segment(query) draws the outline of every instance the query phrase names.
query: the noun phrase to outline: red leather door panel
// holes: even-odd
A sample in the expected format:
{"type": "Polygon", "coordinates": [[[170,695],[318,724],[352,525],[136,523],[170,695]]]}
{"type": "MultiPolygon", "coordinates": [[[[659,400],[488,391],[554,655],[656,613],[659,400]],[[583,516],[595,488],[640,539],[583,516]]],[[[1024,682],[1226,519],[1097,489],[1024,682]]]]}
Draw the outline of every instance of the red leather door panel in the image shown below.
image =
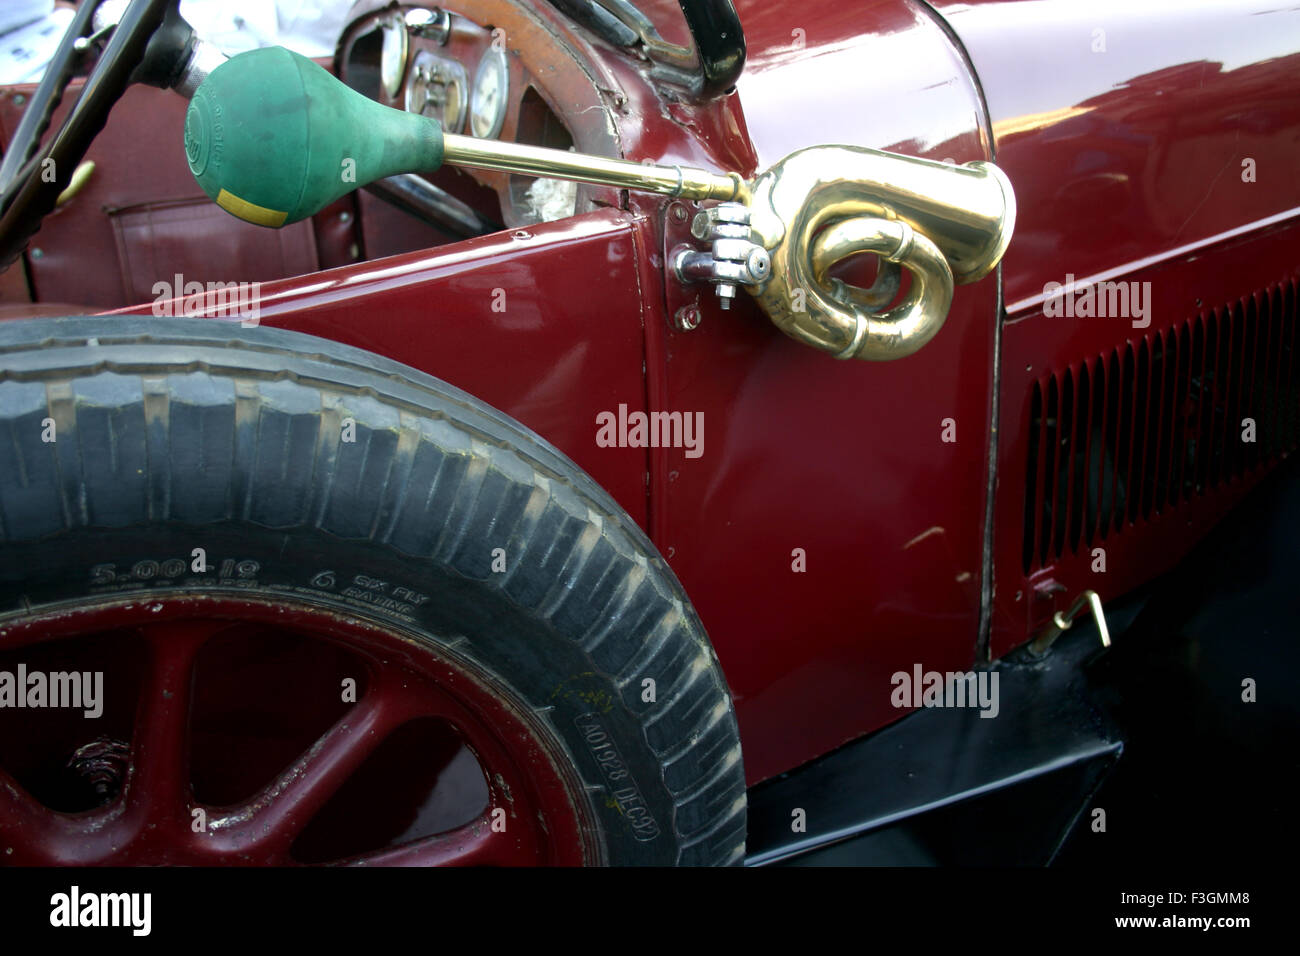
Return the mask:
{"type": "MultiPolygon", "coordinates": [[[[63,207],[48,217],[24,256],[30,284],[16,281],[12,273],[0,285],[0,302],[67,302],[108,310],[153,300],[152,285],[182,274],[186,281],[252,282],[284,278],[354,261],[357,250],[355,202],[351,196],[324,210],[313,220],[277,232],[244,223],[219,210],[205,198],[187,169],[183,145],[183,123],[188,101],[173,92],[134,85],[114,108],[108,123],[86,157],[97,165],[86,186],[63,207]]],[[[0,135],[7,145],[34,87],[16,86],[0,89],[0,135]]],[[[79,85],[73,89],[54,120],[60,122],[79,85]]]]}

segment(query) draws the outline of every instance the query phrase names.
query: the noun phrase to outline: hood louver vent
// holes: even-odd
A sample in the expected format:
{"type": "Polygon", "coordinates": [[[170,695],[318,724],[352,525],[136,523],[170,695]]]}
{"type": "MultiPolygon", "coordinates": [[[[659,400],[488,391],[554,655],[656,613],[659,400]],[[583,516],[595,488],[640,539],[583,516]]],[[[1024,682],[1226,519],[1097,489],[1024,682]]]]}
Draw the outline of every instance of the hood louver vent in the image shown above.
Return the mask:
{"type": "Polygon", "coordinates": [[[1288,280],[1056,373],[1032,386],[1026,482],[1023,562],[1026,575],[1134,525],[1147,522],[1293,450],[1300,438],[1300,384],[1297,380],[1297,285],[1288,280]],[[1254,442],[1243,440],[1243,419],[1254,421],[1254,442]]]}

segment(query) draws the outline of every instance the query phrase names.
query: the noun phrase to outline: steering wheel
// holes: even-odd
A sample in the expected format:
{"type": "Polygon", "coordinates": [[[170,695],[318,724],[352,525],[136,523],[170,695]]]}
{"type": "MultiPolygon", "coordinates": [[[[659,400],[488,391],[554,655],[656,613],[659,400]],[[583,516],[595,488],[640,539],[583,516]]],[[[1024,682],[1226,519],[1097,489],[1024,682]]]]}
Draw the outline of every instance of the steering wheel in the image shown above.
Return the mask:
{"type": "Polygon", "coordinates": [[[84,0],[49,65],[0,164],[0,271],[16,260],[55,205],[96,135],[102,130],[113,106],[133,81],[164,87],[173,86],[187,64],[195,43],[193,32],[179,14],[179,0],[130,0],[73,107],[57,130],[41,141],[85,50],[94,27],[94,15],[105,0],[84,0]]]}

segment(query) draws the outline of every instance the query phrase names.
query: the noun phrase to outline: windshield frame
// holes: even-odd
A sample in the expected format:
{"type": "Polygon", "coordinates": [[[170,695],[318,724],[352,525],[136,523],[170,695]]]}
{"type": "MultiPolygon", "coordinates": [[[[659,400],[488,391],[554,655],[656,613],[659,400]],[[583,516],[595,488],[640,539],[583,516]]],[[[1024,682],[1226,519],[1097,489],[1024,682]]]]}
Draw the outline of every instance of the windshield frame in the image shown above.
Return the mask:
{"type": "Polygon", "coordinates": [[[629,0],[549,0],[552,6],[612,44],[625,49],[638,48],[653,65],[651,72],[655,80],[680,88],[694,99],[708,100],[731,93],[744,67],[746,50],[744,34],[732,0],[678,0],[694,49],[669,42],[661,36],[652,21],[629,0]]]}

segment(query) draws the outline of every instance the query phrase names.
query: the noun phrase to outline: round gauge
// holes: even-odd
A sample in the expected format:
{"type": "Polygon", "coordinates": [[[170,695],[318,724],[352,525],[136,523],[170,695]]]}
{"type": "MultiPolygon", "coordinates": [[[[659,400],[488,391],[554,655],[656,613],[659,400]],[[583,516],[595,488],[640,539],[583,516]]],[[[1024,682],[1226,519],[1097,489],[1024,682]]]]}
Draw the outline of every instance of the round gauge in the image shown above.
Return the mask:
{"type": "Polygon", "coordinates": [[[385,95],[391,99],[396,97],[400,89],[405,71],[409,47],[408,33],[402,18],[394,17],[385,21],[382,27],[383,33],[380,64],[381,84],[385,95]]]}
{"type": "Polygon", "coordinates": [[[506,111],[508,84],[508,67],[505,52],[495,47],[490,47],[481,60],[475,78],[470,110],[470,125],[473,135],[482,138],[494,138],[500,134],[506,111]]]}
{"type": "Polygon", "coordinates": [[[466,114],[469,85],[467,72],[461,64],[454,60],[437,56],[427,51],[418,51],[413,61],[407,86],[405,106],[408,111],[422,114],[438,120],[445,132],[458,133],[463,126],[466,114]]]}

